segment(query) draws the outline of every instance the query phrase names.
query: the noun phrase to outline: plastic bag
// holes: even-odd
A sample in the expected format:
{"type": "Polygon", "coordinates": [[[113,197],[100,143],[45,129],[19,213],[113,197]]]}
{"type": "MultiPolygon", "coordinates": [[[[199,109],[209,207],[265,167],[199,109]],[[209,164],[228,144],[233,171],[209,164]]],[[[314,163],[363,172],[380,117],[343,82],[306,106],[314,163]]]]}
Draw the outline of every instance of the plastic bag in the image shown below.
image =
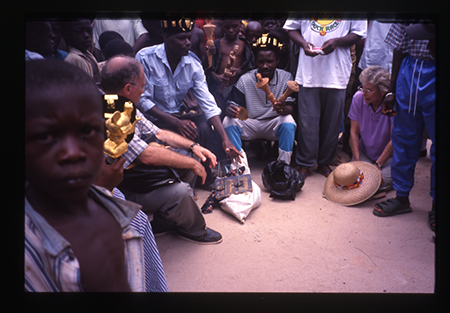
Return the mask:
{"type": "Polygon", "coordinates": [[[223,199],[220,203],[221,209],[237,218],[239,222],[244,223],[244,220],[252,210],[258,208],[261,203],[261,190],[259,186],[252,180],[252,185],[253,191],[240,194],[233,194],[223,199]]]}
{"type": "Polygon", "coordinates": [[[271,192],[269,197],[287,200],[295,200],[296,194],[299,190],[300,191],[304,184],[304,178],[298,172],[298,171],[287,164],[283,161],[277,161],[270,162],[263,170],[262,175],[262,180],[265,188],[269,189],[271,192]]]}

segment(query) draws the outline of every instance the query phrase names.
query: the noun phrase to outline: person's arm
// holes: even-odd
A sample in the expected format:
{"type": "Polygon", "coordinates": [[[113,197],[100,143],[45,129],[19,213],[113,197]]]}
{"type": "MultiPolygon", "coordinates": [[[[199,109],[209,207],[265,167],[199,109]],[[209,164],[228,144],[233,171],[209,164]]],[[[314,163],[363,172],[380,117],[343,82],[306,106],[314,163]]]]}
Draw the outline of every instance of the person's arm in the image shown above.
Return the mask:
{"type": "Polygon", "coordinates": [[[300,30],[288,30],[288,34],[291,40],[300,47],[302,48],[307,56],[314,57],[318,55],[318,54],[312,51],[311,51],[310,47],[315,47],[312,43],[305,41],[302,35],[301,34],[300,30]]]}
{"type": "Polygon", "coordinates": [[[350,33],[346,35],[346,36],[334,38],[328,40],[324,42],[322,46],[322,50],[325,55],[332,53],[336,48],[341,47],[349,47],[355,44],[361,40],[362,36],[360,36],[354,33],[350,33]]]}
{"type": "Polygon", "coordinates": [[[133,49],[135,54],[140,50],[143,48],[148,46],[150,42],[150,38],[148,33],[143,33],[137,38],[133,46],[133,49]]]}
{"type": "Polygon", "coordinates": [[[349,142],[352,153],[354,162],[355,161],[360,161],[359,145],[360,135],[360,131],[359,122],[354,120],[351,120],[350,133],[350,134],[349,142]]]}
{"type": "MultiPolygon", "coordinates": [[[[226,100],[227,100],[226,115],[227,116],[231,118],[237,118],[239,113],[239,108],[238,106],[246,108],[246,101],[244,93],[240,90],[238,88],[236,85],[234,85],[229,95],[226,100]]],[[[239,85],[239,80],[238,83],[239,85]]]]}
{"type": "Polygon", "coordinates": [[[293,106],[287,103],[283,103],[278,101],[277,103],[273,105],[273,109],[280,115],[288,115],[293,113],[293,106]]]}
{"type": "Polygon", "coordinates": [[[102,166],[94,181],[95,185],[103,187],[111,191],[123,180],[123,166],[126,160],[124,157],[121,157],[112,164],[108,164],[106,161],[106,156],[105,156],[102,163],[102,166]]]}
{"type": "Polygon", "coordinates": [[[180,135],[171,131],[167,130],[160,129],[156,135],[156,138],[161,141],[166,143],[170,146],[176,148],[181,148],[187,150],[192,150],[192,152],[204,162],[208,159],[210,159],[210,167],[214,167],[216,164],[216,156],[212,152],[207,149],[180,135]]]}
{"type": "Polygon", "coordinates": [[[163,111],[156,106],[155,106],[146,112],[146,113],[151,115],[155,117],[160,120],[162,120],[175,126],[180,133],[185,137],[189,139],[194,140],[197,136],[197,129],[195,123],[187,119],[180,119],[168,113],[163,111]]]}
{"type": "Polygon", "coordinates": [[[162,146],[160,146],[149,144],[136,159],[140,162],[147,165],[156,166],[167,166],[173,168],[184,169],[188,169],[192,170],[195,174],[202,178],[202,184],[204,184],[206,177],[206,172],[202,164],[191,157],[180,154],[162,146]]]}
{"type": "Polygon", "coordinates": [[[93,52],[94,57],[96,58],[97,62],[101,62],[104,61],[102,54],[102,52],[98,49],[94,47],[93,52]]]}
{"type": "Polygon", "coordinates": [[[222,140],[222,145],[225,151],[229,156],[230,158],[234,160],[238,160],[244,156],[238,151],[237,150],[231,142],[224,128],[219,115],[217,115],[212,117],[209,121],[211,122],[214,127],[215,131],[217,131],[222,140]]]}
{"type": "Polygon", "coordinates": [[[383,101],[382,106],[382,114],[390,116],[396,115],[396,112],[394,110],[395,101],[396,83],[401,64],[406,54],[394,48],[393,54],[393,58],[391,76],[390,86],[388,92],[383,101]]]}
{"type": "MultiPolygon", "coordinates": [[[[384,149],[380,156],[376,161],[380,166],[383,166],[390,157],[392,156],[393,152],[392,142],[391,139],[384,149]]],[[[391,124],[390,131],[392,134],[392,126],[391,124]]]]}

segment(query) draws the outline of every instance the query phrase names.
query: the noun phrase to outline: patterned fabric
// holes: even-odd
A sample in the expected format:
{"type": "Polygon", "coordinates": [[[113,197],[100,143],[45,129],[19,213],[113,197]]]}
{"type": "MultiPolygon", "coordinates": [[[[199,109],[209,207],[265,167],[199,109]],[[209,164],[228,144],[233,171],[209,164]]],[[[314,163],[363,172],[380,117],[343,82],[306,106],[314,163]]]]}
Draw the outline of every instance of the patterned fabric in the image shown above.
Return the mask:
{"type": "MultiPolygon", "coordinates": [[[[168,291],[164,272],[152,229],[147,216],[143,211],[139,211],[135,218],[131,221],[130,225],[136,228],[143,238],[144,257],[146,292],[164,292],[168,291]]],[[[115,187],[111,195],[119,199],[126,200],[126,199],[122,192],[115,187]]],[[[109,194],[109,191],[101,187],[103,191],[109,194]]]]}
{"type": "Polygon", "coordinates": [[[168,290],[164,271],[157,246],[155,240],[147,215],[143,212],[139,211],[135,218],[131,221],[130,225],[136,228],[142,237],[143,239],[144,260],[145,274],[145,288],[147,292],[167,292],[168,290]]]}
{"type": "Polygon", "coordinates": [[[145,118],[145,116],[137,108],[136,113],[136,118],[141,118],[141,120],[136,123],[135,127],[135,131],[133,139],[128,143],[128,147],[127,151],[122,155],[126,160],[124,164],[124,169],[135,160],[142,152],[148,145],[143,139],[156,135],[159,130],[159,128],[151,122],[145,118]]]}
{"type": "Polygon", "coordinates": [[[414,40],[409,37],[406,33],[405,28],[410,24],[398,23],[394,23],[391,27],[384,41],[395,49],[408,54],[417,59],[424,60],[434,60],[433,56],[432,56],[430,51],[427,47],[429,40],[414,40]]]}
{"type": "Polygon", "coordinates": [[[339,188],[339,189],[346,190],[350,190],[358,188],[363,182],[364,178],[364,174],[360,171],[360,173],[357,179],[353,184],[347,185],[341,185],[337,183],[334,181],[335,186],[339,188]]]}
{"type": "MultiPolygon", "coordinates": [[[[25,277],[24,287],[25,291],[56,292],[83,291],[81,284],[79,263],[68,241],[63,238],[54,228],[49,225],[45,219],[34,210],[25,197],[25,277]]],[[[103,192],[94,185],[91,189],[91,195],[99,200],[108,211],[115,217],[122,228],[122,234],[125,244],[125,252],[128,280],[132,291],[140,292],[147,291],[167,291],[167,285],[161,262],[148,220],[145,214],[140,211],[140,206],[134,203],[113,198],[103,192]]]]}

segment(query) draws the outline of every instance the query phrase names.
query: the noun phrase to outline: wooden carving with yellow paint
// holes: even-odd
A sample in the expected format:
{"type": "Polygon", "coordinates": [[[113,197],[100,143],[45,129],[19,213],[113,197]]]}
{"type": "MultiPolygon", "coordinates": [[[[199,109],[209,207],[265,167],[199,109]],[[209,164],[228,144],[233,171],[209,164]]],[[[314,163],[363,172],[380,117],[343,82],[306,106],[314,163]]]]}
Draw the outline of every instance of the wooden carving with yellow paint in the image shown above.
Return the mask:
{"type": "Polygon", "coordinates": [[[106,132],[107,138],[104,144],[104,153],[110,157],[115,159],[120,157],[124,153],[127,151],[128,145],[125,139],[130,134],[134,133],[136,122],[142,119],[137,118],[133,123],[130,122],[131,114],[133,110],[133,104],[129,101],[124,104],[124,112],[116,111],[114,112],[111,117],[106,120],[105,125],[107,129],[106,132]]]}

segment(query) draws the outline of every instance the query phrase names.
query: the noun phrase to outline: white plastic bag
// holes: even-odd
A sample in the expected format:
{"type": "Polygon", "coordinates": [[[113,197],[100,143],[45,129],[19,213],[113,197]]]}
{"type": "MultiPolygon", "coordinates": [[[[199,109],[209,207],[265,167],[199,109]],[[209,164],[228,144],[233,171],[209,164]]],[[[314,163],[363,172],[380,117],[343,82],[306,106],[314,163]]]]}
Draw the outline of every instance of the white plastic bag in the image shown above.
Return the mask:
{"type": "Polygon", "coordinates": [[[252,180],[252,185],[253,191],[240,194],[233,194],[227,197],[220,202],[221,209],[237,218],[239,222],[244,223],[244,219],[248,216],[251,211],[259,207],[261,203],[261,190],[259,186],[252,180]]]}

